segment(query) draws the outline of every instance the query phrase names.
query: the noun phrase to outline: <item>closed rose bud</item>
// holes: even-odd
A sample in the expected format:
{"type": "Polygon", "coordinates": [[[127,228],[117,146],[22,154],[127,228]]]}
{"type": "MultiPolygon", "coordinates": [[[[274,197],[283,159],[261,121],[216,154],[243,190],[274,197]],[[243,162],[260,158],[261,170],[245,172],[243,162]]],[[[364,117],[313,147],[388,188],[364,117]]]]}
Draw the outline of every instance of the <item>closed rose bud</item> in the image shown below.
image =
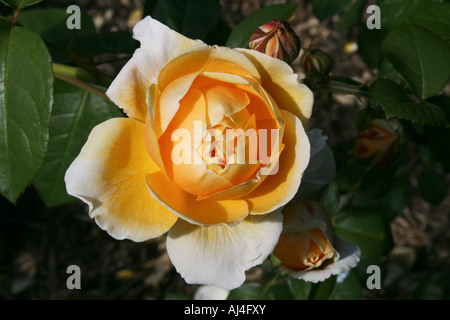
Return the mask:
{"type": "Polygon", "coordinates": [[[399,142],[394,130],[388,123],[387,121],[380,119],[375,119],[370,122],[370,128],[361,132],[356,140],[354,149],[356,158],[367,163],[371,167],[380,167],[389,163],[394,160],[398,153],[399,142]]]}
{"type": "Polygon", "coordinates": [[[332,275],[335,275],[343,271],[348,270],[356,266],[360,258],[360,251],[358,247],[352,244],[344,242],[337,237],[333,235],[331,221],[326,210],[320,203],[308,201],[309,202],[292,202],[282,209],[283,218],[283,231],[275,248],[273,254],[282,262],[279,266],[281,272],[289,275],[295,278],[302,279],[306,281],[315,282],[323,281],[332,275]]]}
{"type": "Polygon", "coordinates": [[[317,76],[328,76],[331,71],[333,66],[333,62],[330,56],[323,51],[319,49],[315,48],[309,48],[305,49],[300,62],[302,67],[305,74],[312,77],[317,76]]]}
{"type": "Polygon", "coordinates": [[[300,51],[301,47],[300,40],[291,26],[286,21],[278,19],[269,22],[259,27],[251,34],[249,44],[250,49],[252,49],[261,52],[289,63],[296,59],[300,51]]]}
{"type": "Polygon", "coordinates": [[[336,256],[333,247],[333,236],[331,232],[331,222],[325,210],[319,203],[313,202],[299,202],[294,205],[289,205],[283,209],[283,219],[284,230],[274,251],[275,256],[285,265],[296,270],[306,270],[318,267],[327,260],[336,256]]]}

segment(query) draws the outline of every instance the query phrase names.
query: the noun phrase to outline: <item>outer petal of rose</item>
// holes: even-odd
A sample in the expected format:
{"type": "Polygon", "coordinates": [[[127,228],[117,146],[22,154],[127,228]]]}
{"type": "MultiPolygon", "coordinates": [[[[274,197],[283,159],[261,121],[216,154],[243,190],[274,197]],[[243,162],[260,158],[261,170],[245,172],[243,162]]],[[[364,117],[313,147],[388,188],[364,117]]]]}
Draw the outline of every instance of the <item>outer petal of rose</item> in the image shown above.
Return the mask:
{"type": "Polygon", "coordinates": [[[298,189],[304,172],[308,164],[310,156],[310,146],[308,138],[299,119],[288,111],[281,110],[285,122],[284,139],[283,137],[284,148],[280,155],[278,163],[278,171],[274,174],[270,174],[257,189],[244,198],[250,202],[251,214],[264,214],[273,211],[289,202],[294,196],[298,189]]]}
{"type": "Polygon", "coordinates": [[[93,129],[86,143],[77,157],[67,171],[65,177],[67,192],[88,204],[90,209],[90,216],[95,219],[98,225],[116,239],[130,239],[134,241],[142,241],[162,235],[176,222],[177,216],[172,213],[151,196],[146,187],[145,175],[159,169],[149,157],[144,144],[144,124],[136,120],[125,118],[114,118],[100,124],[93,129]]]}
{"type": "Polygon", "coordinates": [[[233,225],[243,220],[249,213],[248,203],[242,199],[218,201],[211,201],[207,199],[199,201],[197,201],[197,196],[187,193],[179,187],[162,172],[161,171],[146,175],[147,186],[152,196],[174,213],[183,219],[193,224],[202,225],[228,224],[233,225]]]}
{"type": "Polygon", "coordinates": [[[109,88],[106,93],[110,99],[123,109],[128,116],[144,122],[147,109],[145,104],[147,89],[150,83],[156,83],[158,75],[160,71],[168,61],[174,57],[180,52],[192,46],[203,43],[187,38],[148,16],[138,23],[136,25],[133,30],[133,35],[135,39],[141,42],[141,48],[137,49],[132,57],[122,69],[109,88]]]}
{"type": "Polygon", "coordinates": [[[193,300],[226,300],[228,296],[230,291],[219,287],[207,285],[203,285],[198,288],[194,294],[193,300]]]}
{"type": "Polygon", "coordinates": [[[263,217],[249,217],[234,227],[224,226],[201,227],[190,224],[180,219],[168,233],[167,248],[169,256],[176,269],[188,283],[195,284],[213,285],[230,290],[240,286],[245,280],[245,271],[254,266],[263,262],[272,251],[276,244],[282,228],[282,216],[278,211],[263,217]]]}
{"type": "Polygon", "coordinates": [[[295,197],[296,200],[306,200],[317,191],[322,190],[334,179],[336,170],[336,163],[331,148],[326,144],[327,136],[322,135],[322,130],[318,129],[314,129],[307,132],[307,134],[310,140],[311,148],[311,153],[310,162],[306,170],[300,187],[295,197]]]}
{"type": "Polygon", "coordinates": [[[303,271],[294,270],[282,264],[279,266],[280,270],[283,274],[287,274],[292,277],[306,281],[315,283],[323,281],[330,277],[330,276],[339,274],[340,272],[347,271],[355,267],[359,262],[361,253],[359,247],[353,244],[345,242],[337,237],[335,237],[334,246],[339,255],[339,259],[329,264],[323,264],[320,268],[303,271]]]}
{"type": "Polygon", "coordinates": [[[291,67],[287,64],[280,60],[254,50],[242,49],[236,49],[247,55],[257,68],[261,75],[262,85],[276,102],[279,108],[289,111],[301,119],[305,127],[311,115],[314,98],[311,90],[305,85],[298,81],[298,75],[294,73],[291,67]]]}

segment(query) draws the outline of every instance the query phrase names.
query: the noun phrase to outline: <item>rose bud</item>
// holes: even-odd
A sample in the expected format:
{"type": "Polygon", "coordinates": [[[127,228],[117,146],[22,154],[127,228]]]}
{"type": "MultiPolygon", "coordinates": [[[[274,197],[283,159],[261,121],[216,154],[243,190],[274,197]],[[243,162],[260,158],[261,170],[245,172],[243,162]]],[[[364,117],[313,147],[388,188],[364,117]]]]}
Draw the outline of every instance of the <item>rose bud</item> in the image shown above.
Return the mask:
{"type": "Polygon", "coordinates": [[[323,51],[319,49],[315,48],[307,48],[304,52],[301,58],[300,62],[304,72],[308,76],[328,76],[333,66],[333,62],[330,56],[323,51]]]}
{"type": "Polygon", "coordinates": [[[301,47],[300,39],[288,22],[279,19],[277,20],[273,20],[259,27],[250,35],[249,48],[266,54],[284,61],[289,64],[296,59],[300,51],[301,47]]]}
{"type": "Polygon", "coordinates": [[[316,283],[316,282],[323,281],[331,276],[350,269],[356,266],[360,258],[360,251],[358,247],[352,244],[343,241],[333,235],[331,221],[325,208],[320,204],[316,202],[292,202],[282,209],[283,219],[283,231],[275,248],[273,254],[282,262],[279,266],[281,272],[296,278],[316,283]]]}
{"type": "Polygon", "coordinates": [[[389,163],[397,156],[399,144],[398,138],[393,128],[389,125],[387,121],[380,119],[375,119],[370,122],[370,128],[361,132],[356,140],[354,148],[356,158],[364,162],[369,164],[370,167],[380,167],[389,163]]]}

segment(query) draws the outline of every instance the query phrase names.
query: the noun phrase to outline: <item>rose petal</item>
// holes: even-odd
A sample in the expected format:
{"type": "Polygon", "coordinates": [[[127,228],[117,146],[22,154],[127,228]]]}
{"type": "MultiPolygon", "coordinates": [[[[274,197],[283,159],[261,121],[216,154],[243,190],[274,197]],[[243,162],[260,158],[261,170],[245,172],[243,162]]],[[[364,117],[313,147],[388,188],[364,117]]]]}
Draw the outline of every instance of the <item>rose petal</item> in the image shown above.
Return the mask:
{"type": "Polygon", "coordinates": [[[282,264],[279,267],[281,272],[297,279],[302,279],[302,280],[315,283],[323,281],[334,275],[336,275],[344,271],[347,271],[355,267],[359,262],[361,253],[359,248],[355,244],[348,243],[335,236],[334,241],[335,245],[335,249],[338,253],[339,259],[333,262],[323,264],[320,268],[303,271],[294,270],[282,264]]]}
{"type": "Polygon", "coordinates": [[[284,205],[291,200],[297,191],[301,181],[303,173],[309,162],[310,144],[301,122],[296,116],[287,111],[281,110],[285,122],[285,126],[283,142],[285,146],[278,161],[279,165],[278,170],[275,174],[270,174],[260,186],[254,191],[245,197],[251,204],[251,214],[264,214],[272,211],[284,205]]]}
{"type": "Polygon", "coordinates": [[[305,85],[298,81],[298,75],[294,73],[291,67],[287,64],[280,60],[254,50],[242,49],[236,49],[240,52],[244,53],[254,64],[261,75],[261,85],[270,95],[281,109],[288,111],[300,118],[305,127],[311,115],[314,97],[312,91],[305,85]]]}
{"type": "Polygon", "coordinates": [[[230,117],[234,114],[244,109],[248,105],[250,101],[246,93],[240,90],[224,85],[216,85],[202,89],[201,89],[206,99],[207,111],[209,127],[212,127],[218,124],[225,117],[230,117]]]}
{"type": "Polygon", "coordinates": [[[195,72],[178,78],[172,82],[161,92],[159,102],[159,107],[155,109],[155,117],[157,120],[158,126],[154,126],[155,132],[159,138],[163,132],[165,132],[170,123],[173,119],[178,111],[180,106],[180,101],[188,92],[192,84],[197,77],[201,72],[195,72]]]}
{"type": "Polygon", "coordinates": [[[219,287],[206,285],[204,285],[199,287],[196,291],[194,295],[194,300],[226,300],[229,294],[229,290],[224,289],[219,287]]]}
{"type": "Polygon", "coordinates": [[[185,75],[200,71],[210,73],[227,73],[239,76],[252,78],[259,81],[260,76],[258,71],[250,60],[243,54],[235,50],[229,48],[216,46],[212,47],[204,45],[198,45],[189,48],[178,55],[164,66],[158,77],[158,86],[161,91],[174,80],[185,75]]]}
{"type": "Polygon", "coordinates": [[[145,104],[147,89],[150,84],[156,82],[159,73],[166,63],[180,52],[192,46],[197,45],[202,42],[192,40],[187,38],[148,16],[134,26],[133,30],[135,39],[141,42],[141,48],[137,49],[132,57],[122,69],[108,89],[106,93],[110,99],[123,109],[130,118],[134,118],[144,122],[146,117],[147,109],[145,104]]]}
{"type": "Polygon", "coordinates": [[[95,219],[98,225],[116,239],[130,239],[136,241],[142,241],[162,235],[175,223],[178,217],[164,207],[156,200],[152,198],[146,187],[145,175],[158,169],[149,156],[144,146],[144,124],[136,120],[124,118],[115,118],[102,123],[94,128],[79,155],[67,170],[65,177],[67,192],[88,204],[90,209],[90,216],[95,219]]]}
{"type": "Polygon", "coordinates": [[[169,256],[176,269],[188,283],[212,285],[230,290],[240,286],[245,280],[245,271],[254,266],[263,262],[272,251],[277,241],[282,228],[282,217],[280,213],[276,212],[262,218],[258,217],[250,217],[233,227],[225,226],[203,227],[193,225],[181,220],[169,231],[167,242],[167,248],[169,256]]]}
{"type": "Polygon", "coordinates": [[[311,145],[311,155],[309,164],[305,171],[302,183],[295,197],[296,200],[307,200],[317,191],[328,185],[335,177],[336,165],[332,150],[326,143],[327,137],[322,135],[322,130],[318,129],[314,129],[307,132],[311,145]]]}
{"type": "Polygon", "coordinates": [[[196,150],[200,145],[206,125],[206,103],[203,95],[199,89],[194,89],[189,91],[182,101],[182,105],[166,131],[160,138],[158,142],[159,148],[161,152],[167,175],[180,187],[187,192],[197,195],[205,195],[221,191],[233,186],[226,178],[219,175],[212,170],[208,170],[206,162],[203,162],[196,150]],[[191,156],[187,155],[189,149],[191,156]],[[179,159],[174,159],[174,157],[179,157],[179,159]],[[178,137],[178,133],[183,133],[179,136],[178,137]]]}
{"type": "Polygon", "coordinates": [[[175,214],[187,221],[194,224],[201,225],[230,224],[235,224],[243,220],[249,213],[248,203],[244,200],[239,199],[219,201],[204,200],[198,201],[196,196],[188,193],[180,188],[163,173],[159,171],[146,176],[147,186],[152,196],[175,214]]]}

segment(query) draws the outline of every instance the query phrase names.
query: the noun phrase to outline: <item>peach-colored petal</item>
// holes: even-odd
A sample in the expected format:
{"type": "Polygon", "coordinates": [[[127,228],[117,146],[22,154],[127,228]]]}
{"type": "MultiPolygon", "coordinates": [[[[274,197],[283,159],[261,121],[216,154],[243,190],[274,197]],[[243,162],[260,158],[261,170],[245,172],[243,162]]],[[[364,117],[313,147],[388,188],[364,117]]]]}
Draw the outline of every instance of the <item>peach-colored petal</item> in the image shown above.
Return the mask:
{"type": "Polygon", "coordinates": [[[147,153],[144,142],[144,124],[134,119],[122,118],[114,118],[100,124],[93,129],[86,143],[77,157],[67,171],[65,177],[67,192],[87,203],[90,209],[90,216],[96,220],[97,224],[115,238],[120,239],[128,238],[137,241],[142,241],[162,235],[176,222],[177,216],[172,213],[151,196],[146,187],[145,175],[159,170],[147,153]]]}
{"type": "Polygon", "coordinates": [[[281,272],[297,279],[301,279],[305,281],[314,283],[321,282],[333,275],[336,275],[342,272],[347,271],[355,267],[360,260],[361,253],[359,247],[351,243],[348,243],[335,236],[334,241],[335,256],[333,260],[319,267],[308,270],[295,270],[281,263],[279,267],[281,272]]]}
{"type": "Polygon", "coordinates": [[[280,60],[254,50],[242,49],[235,49],[246,55],[255,65],[261,75],[261,84],[264,88],[276,102],[279,108],[290,112],[298,117],[302,122],[305,127],[311,115],[314,97],[312,91],[305,85],[299,82],[298,75],[294,73],[291,67],[287,64],[280,60]]]}
{"type": "Polygon", "coordinates": [[[167,62],[182,51],[192,46],[202,44],[202,42],[192,40],[187,38],[148,16],[137,24],[133,30],[133,35],[136,40],[140,41],[141,47],[135,51],[133,56],[122,69],[108,89],[106,93],[110,99],[120,107],[130,118],[134,118],[144,122],[146,118],[147,108],[145,104],[148,86],[152,83],[156,83],[157,78],[161,70],[167,62]]]}
{"type": "Polygon", "coordinates": [[[250,101],[246,93],[240,90],[224,85],[216,85],[201,89],[206,99],[207,111],[207,120],[210,128],[221,122],[224,117],[230,117],[234,114],[244,109],[248,105],[250,101]]]}
{"type": "Polygon", "coordinates": [[[172,82],[160,93],[159,104],[157,108],[155,108],[155,118],[157,118],[154,128],[156,133],[159,138],[162,133],[166,131],[170,123],[175,116],[178,111],[180,107],[180,102],[188,92],[192,84],[197,77],[201,72],[194,72],[194,73],[185,75],[180,77],[176,79],[172,82]]]}
{"type": "Polygon", "coordinates": [[[174,80],[185,75],[200,71],[204,72],[224,74],[225,73],[243,77],[250,77],[259,81],[260,77],[259,72],[247,56],[235,50],[224,47],[211,47],[203,45],[197,45],[186,50],[167,63],[160,73],[158,79],[158,86],[161,91],[174,80]]]}
{"type": "Polygon", "coordinates": [[[206,105],[205,98],[199,89],[191,89],[181,101],[180,109],[172,120],[168,128],[160,138],[158,142],[167,175],[182,189],[192,194],[199,195],[204,195],[217,192],[232,187],[232,184],[226,178],[219,175],[212,170],[208,170],[207,164],[201,157],[197,150],[201,145],[203,136],[206,131],[206,105]]]}
{"type": "Polygon", "coordinates": [[[249,211],[247,201],[240,199],[233,200],[215,201],[205,200],[197,201],[197,197],[182,190],[162,172],[156,172],[146,176],[147,184],[148,188],[153,196],[174,213],[185,220],[191,223],[201,225],[231,224],[235,224],[241,221],[248,215],[249,211]]]}
{"type": "Polygon", "coordinates": [[[283,142],[285,146],[279,158],[279,165],[277,173],[269,175],[261,185],[254,191],[245,197],[250,203],[251,214],[264,214],[272,211],[284,205],[292,199],[298,189],[304,172],[308,164],[310,156],[310,144],[301,122],[296,116],[287,111],[281,110],[285,122],[285,126],[283,142]]]}

